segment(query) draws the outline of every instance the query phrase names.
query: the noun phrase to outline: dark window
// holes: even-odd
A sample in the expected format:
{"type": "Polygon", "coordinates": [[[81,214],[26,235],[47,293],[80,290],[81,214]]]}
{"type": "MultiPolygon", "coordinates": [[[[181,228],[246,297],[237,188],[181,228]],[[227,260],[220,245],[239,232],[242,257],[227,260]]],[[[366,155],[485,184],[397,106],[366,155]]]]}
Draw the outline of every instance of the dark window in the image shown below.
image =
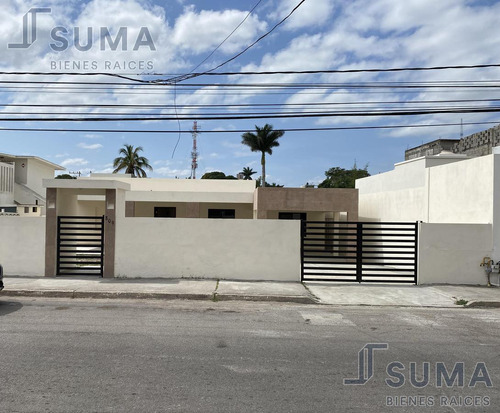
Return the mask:
{"type": "Polygon", "coordinates": [[[215,219],[235,219],[235,210],[233,209],[208,209],[208,218],[215,219]]]}
{"type": "Polygon", "coordinates": [[[33,207],[32,210],[33,213],[36,213],[37,211],[37,207],[33,207]]]}
{"type": "Polygon", "coordinates": [[[307,219],[307,214],[305,213],[285,212],[279,212],[279,219],[282,220],[299,220],[306,221],[307,219]]]}
{"type": "Polygon", "coordinates": [[[157,218],[175,218],[176,216],[176,207],[155,207],[154,210],[154,217],[157,218]]]}
{"type": "Polygon", "coordinates": [[[29,207],[24,207],[24,213],[27,214],[29,213],[29,207]]]}

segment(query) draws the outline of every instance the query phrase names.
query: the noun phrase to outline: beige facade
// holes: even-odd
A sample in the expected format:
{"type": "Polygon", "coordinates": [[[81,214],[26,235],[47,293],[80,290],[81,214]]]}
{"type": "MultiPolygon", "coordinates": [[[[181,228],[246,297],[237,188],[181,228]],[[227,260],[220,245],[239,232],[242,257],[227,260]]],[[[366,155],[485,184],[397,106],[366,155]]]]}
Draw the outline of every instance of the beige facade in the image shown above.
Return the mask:
{"type": "Polygon", "coordinates": [[[279,219],[281,213],[293,212],[300,213],[306,213],[306,220],[343,220],[356,221],[358,218],[358,194],[357,190],[349,189],[329,189],[299,188],[257,188],[254,200],[254,217],[258,219],[279,219]]]}
{"type": "MultiPolygon", "coordinates": [[[[140,269],[133,264],[138,258],[136,251],[139,247],[144,249],[143,256],[148,257],[148,276],[212,276],[221,274],[229,278],[234,268],[223,263],[253,261],[254,256],[262,254],[267,245],[258,242],[263,237],[278,249],[269,255],[262,264],[261,274],[267,267],[265,279],[271,280],[273,272],[279,280],[296,280],[300,271],[300,226],[298,222],[262,222],[262,219],[273,220],[283,219],[288,220],[305,219],[312,220],[357,219],[357,189],[320,189],[272,188],[256,189],[254,181],[139,179],[121,175],[99,175],[75,180],[44,180],[48,198],[46,228],[46,276],[57,276],[57,218],[63,216],[104,216],[104,254],[103,273],[105,277],[124,276],[138,276],[140,269]],[[163,263],[162,259],[168,256],[173,258],[187,257],[177,267],[163,263]],[[205,258],[195,266],[189,252],[201,254],[203,249],[205,258]],[[150,253],[158,250],[159,244],[170,250],[164,257],[150,253]],[[294,247],[284,252],[282,246],[292,241],[294,247]],[[133,238],[125,238],[132,228],[135,234],[133,238]],[[188,218],[200,219],[198,223],[188,218]],[[273,257],[281,257],[273,263],[273,257]]],[[[242,279],[249,279],[251,273],[240,271],[242,279]]]]}

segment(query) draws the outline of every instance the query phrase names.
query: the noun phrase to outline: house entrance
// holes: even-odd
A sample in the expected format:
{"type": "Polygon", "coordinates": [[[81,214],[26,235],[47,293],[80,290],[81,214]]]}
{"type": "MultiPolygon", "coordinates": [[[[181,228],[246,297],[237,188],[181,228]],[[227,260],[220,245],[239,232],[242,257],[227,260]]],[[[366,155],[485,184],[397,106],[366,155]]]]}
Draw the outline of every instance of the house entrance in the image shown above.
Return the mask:
{"type": "Polygon", "coordinates": [[[336,221],[302,221],[302,244],[301,248],[302,262],[302,281],[377,283],[417,283],[418,223],[395,223],[336,221]]]}
{"type": "Polygon", "coordinates": [[[57,245],[57,275],[61,276],[90,275],[103,276],[104,250],[104,216],[58,216],[57,245]]]}

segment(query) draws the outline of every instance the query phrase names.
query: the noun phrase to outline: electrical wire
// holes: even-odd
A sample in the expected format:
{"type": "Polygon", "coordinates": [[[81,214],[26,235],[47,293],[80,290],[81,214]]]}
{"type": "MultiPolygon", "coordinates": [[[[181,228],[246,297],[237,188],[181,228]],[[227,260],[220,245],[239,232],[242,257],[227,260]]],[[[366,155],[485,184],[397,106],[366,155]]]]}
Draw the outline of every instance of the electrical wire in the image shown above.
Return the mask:
{"type": "Polygon", "coordinates": [[[218,69],[235,60],[272,33],[280,26],[288,20],[302,5],[306,0],[301,0],[294,8],[290,13],[279,22],[270,30],[256,40],[242,51],[213,68],[198,74],[197,73],[193,73],[173,78],[167,79],[166,82],[176,82],[174,83],[185,81],[185,80],[201,76],[213,72],[218,69]]]}
{"type": "Polygon", "coordinates": [[[468,108],[430,109],[408,110],[404,109],[400,110],[361,112],[363,111],[343,111],[323,113],[272,114],[258,115],[225,115],[221,116],[205,115],[201,116],[197,115],[171,116],[167,115],[146,117],[142,116],[138,117],[121,117],[117,118],[97,117],[84,117],[36,118],[24,117],[22,118],[4,118],[0,117],[0,122],[86,122],[151,121],[190,120],[188,121],[203,120],[209,121],[232,120],[269,119],[312,118],[325,117],[323,118],[336,117],[377,117],[400,116],[410,116],[440,114],[488,113],[493,113],[500,112],[500,107],[489,107],[475,108],[471,107],[468,108]]]}
{"type": "MultiPolygon", "coordinates": [[[[389,129],[422,128],[442,127],[461,126],[476,126],[483,125],[500,124],[500,120],[496,121],[472,122],[449,123],[427,124],[391,125],[365,126],[331,127],[305,128],[279,128],[285,132],[312,132],[350,130],[366,130],[389,129]]],[[[73,132],[82,133],[117,133],[121,134],[126,133],[153,134],[177,134],[179,130],[151,130],[143,129],[139,130],[123,129],[68,129],[46,128],[8,128],[0,127],[0,132],[40,132],[63,133],[73,132]]],[[[240,129],[238,130],[206,130],[203,134],[217,134],[238,133],[255,132],[255,129],[240,129]]],[[[180,133],[191,134],[193,130],[182,130],[180,133]]]]}
{"type": "Polygon", "coordinates": [[[260,4],[263,0],[259,0],[253,7],[250,11],[246,16],[237,26],[219,45],[203,60],[195,67],[188,73],[191,74],[196,70],[211,57],[212,57],[219,48],[238,30],[245,22],[260,4]]]}
{"type": "MultiPolygon", "coordinates": [[[[493,63],[491,64],[453,65],[418,67],[373,68],[361,69],[335,69],[305,70],[301,71],[293,70],[257,71],[223,72],[207,72],[193,73],[193,75],[222,76],[233,76],[286,75],[321,74],[341,74],[364,73],[388,73],[392,72],[423,71],[463,70],[473,69],[500,68],[500,63],[493,63]]],[[[166,79],[145,80],[131,77],[123,74],[104,72],[33,72],[11,71],[0,71],[0,75],[5,75],[24,76],[28,75],[35,76],[106,76],[119,78],[140,84],[168,84],[166,79]]],[[[139,73],[134,76],[157,76],[162,74],[153,73],[151,74],[139,73]]]]}

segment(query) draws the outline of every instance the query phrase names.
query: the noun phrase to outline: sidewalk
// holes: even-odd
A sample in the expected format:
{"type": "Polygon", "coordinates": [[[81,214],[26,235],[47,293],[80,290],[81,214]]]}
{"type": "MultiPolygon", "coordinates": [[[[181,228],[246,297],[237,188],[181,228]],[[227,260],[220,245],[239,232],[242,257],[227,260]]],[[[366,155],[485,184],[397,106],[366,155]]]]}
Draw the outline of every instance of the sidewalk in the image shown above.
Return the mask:
{"type": "Polygon", "coordinates": [[[500,307],[500,288],[492,288],[469,286],[435,285],[431,286],[354,284],[312,283],[307,284],[275,282],[245,282],[220,280],[182,279],[167,280],[163,279],[106,279],[94,277],[66,277],[50,278],[42,277],[32,278],[11,276],[4,279],[5,289],[1,292],[0,296],[29,296],[42,297],[87,298],[182,299],[219,301],[232,300],[283,302],[352,306],[440,307],[456,308],[459,300],[467,301],[466,307],[500,307]]]}

